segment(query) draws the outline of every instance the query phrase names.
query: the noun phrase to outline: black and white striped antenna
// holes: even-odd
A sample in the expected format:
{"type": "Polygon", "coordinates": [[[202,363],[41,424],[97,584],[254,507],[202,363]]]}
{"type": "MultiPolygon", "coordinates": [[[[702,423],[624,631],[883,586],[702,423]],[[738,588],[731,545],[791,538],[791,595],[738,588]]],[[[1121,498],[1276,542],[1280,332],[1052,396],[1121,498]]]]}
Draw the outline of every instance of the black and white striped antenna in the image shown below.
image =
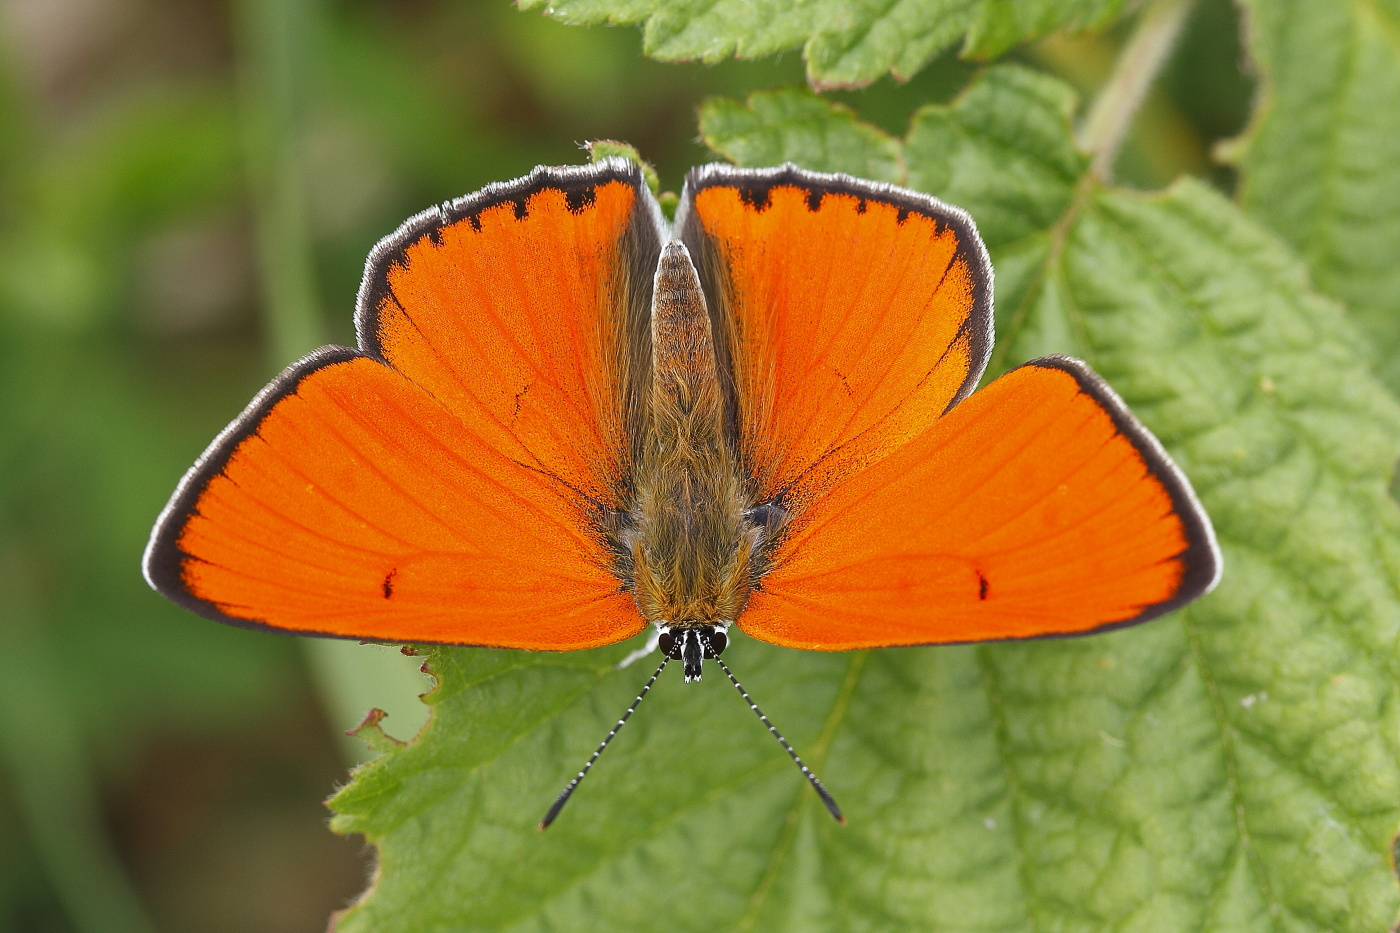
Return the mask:
{"type": "MultiPolygon", "coordinates": [[[[700,637],[710,658],[716,662],[747,704],[791,758],[814,789],[831,815],[842,825],[846,820],[834,798],[752,699],[725,663],[714,650],[709,638],[701,633],[700,637]]],[[[578,773],[554,802],[538,827],[542,832],[552,824],[570,798],[572,794],[654,685],[671,658],[669,653],[663,655],[661,663],[634,700],[578,773]]]]}
{"type": "MultiPolygon", "coordinates": [[[[778,731],[752,699],[721,658],[711,650],[712,658],[720,667],[751,709],[789,755],[813,787],[832,816],[840,823],[844,825],[846,820],[837,803],[822,783],[805,764],[793,748],[778,731]]],[[[708,649],[710,648],[709,639],[702,635],[708,649]]]]}
{"type": "Polygon", "coordinates": [[[658,678],[671,658],[664,654],[661,663],[635,699],[575,777],[561,793],[538,826],[540,831],[547,829],[560,813],[574,791],[606,748],[640,704],[658,678]]]}

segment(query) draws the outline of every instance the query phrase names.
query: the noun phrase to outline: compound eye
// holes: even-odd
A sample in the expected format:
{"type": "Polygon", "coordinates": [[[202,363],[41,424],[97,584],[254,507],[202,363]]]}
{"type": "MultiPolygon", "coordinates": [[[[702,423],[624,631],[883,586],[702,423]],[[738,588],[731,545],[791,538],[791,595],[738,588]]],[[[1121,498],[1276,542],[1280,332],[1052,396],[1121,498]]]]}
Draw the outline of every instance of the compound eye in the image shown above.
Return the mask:
{"type": "Polygon", "coordinates": [[[679,654],[677,640],[670,632],[663,632],[659,635],[658,642],[658,647],[662,654],[673,659],[679,658],[679,654]]]}
{"type": "Polygon", "coordinates": [[[708,635],[708,640],[714,656],[721,654],[725,649],[727,645],[727,637],[723,631],[715,630],[708,635]]]}

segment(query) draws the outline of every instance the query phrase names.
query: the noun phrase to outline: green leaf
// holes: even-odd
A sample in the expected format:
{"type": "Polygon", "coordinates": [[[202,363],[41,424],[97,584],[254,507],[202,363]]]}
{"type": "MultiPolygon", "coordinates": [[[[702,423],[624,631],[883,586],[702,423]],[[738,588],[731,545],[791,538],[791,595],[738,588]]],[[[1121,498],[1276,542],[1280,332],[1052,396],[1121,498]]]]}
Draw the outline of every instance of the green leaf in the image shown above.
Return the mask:
{"type": "Polygon", "coordinates": [[[862,86],[889,72],[902,81],[912,77],[937,54],[960,43],[963,56],[992,58],[1018,43],[1035,39],[1057,30],[1099,28],[1113,21],[1126,5],[1124,0],[893,0],[810,0],[801,4],[784,0],[519,0],[522,10],[539,10],[563,22],[575,24],[643,24],[643,49],[648,56],[666,61],[697,60],[712,63],[730,57],[759,58],[802,46],[812,86],[821,88],[862,86]]]}
{"type": "Polygon", "coordinates": [[[1393,0],[1344,0],[1314,4],[1301,0],[1245,0],[1248,47],[1262,78],[1261,104],[1245,137],[1232,153],[1242,172],[1241,199],[1246,209],[1298,248],[1320,290],[1345,302],[1370,341],[1377,373],[1393,390],[1400,391],[1400,181],[1400,4],[1393,0]]]}
{"type": "Polygon", "coordinates": [[[829,103],[803,88],[752,93],[744,105],[721,97],[705,101],[700,112],[700,131],[709,146],[735,163],[745,165],[769,165],[790,161],[806,165],[821,164],[831,170],[883,181],[898,182],[905,176],[901,143],[875,127],[859,122],[851,110],[829,103]]]}
{"type": "MultiPolygon", "coordinates": [[[[1290,249],[1204,185],[1188,181],[1155,196],[1107,188],[1087,179],[1070,137],[1071,96],[1060,84],[1020,69],[996,68],[949,106],[920,111],[903,146],[909,179],[984,218],[999,278],[1003,363],[1054,350],[1082,355],[1112,382],[1190,474],[1218,529],[1228,569],[1218,590],[1185,611],[1147,625],[1085,639],[836,654],[781,650],[737,636],[725,658],[846,809],[850,825],[838,826],[723,679],[684,687],[669,670],[547,834],[532,827],[645,680],[646,670],[611,668],[631,645],[561,657],[449,648],[431,652],[433,721],[419,739],[368,764],[332,801],[337,831],[363,833],[380,848],[379,871],[370,893],[338,921],[339,931],[540,930],[750,930],[1335,930],[1380,933],[1396,920],[1400,897],[1387,857],[1400,815],[1400,595],[1400,515],[1385,488],[1400,446],[1400,408],[1359,363],[1339,308],[1313,291],[1290,249]]],[[[731,132],[715,144],[776,160],[810,155],[815,114],[801,107],[803,132],[790,132],[789,107],[749,108],[750,140],[731,132]]],[[[745,125],[735,105],[711,103],[702,118],[729,129],[745,125]]],[[[831,108],[827,133],[852,139],[851,115],[831,108]]],[[[890,164],[884,138],[866,131],[874,164],[890,164]]]]}
{"type": "Polygon", "coordinates": [[[637,149],[628,143],[612,140],[595,140],[585,143],[591,161],[596,162],[611,157],[619,157],[627,159],[640,166],[646,183],[653,195],[659,194],[660,188],[659,177],[653,165],[642,159],[637,149]]]}

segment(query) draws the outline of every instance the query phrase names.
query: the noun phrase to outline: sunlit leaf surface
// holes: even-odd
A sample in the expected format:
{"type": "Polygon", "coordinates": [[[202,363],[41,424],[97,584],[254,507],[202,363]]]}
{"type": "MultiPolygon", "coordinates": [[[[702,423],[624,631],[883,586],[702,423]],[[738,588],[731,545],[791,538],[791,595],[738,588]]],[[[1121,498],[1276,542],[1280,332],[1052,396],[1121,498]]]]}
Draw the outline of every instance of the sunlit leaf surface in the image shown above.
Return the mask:
{"type": "Polygon", "coordinates": [[[1400,182],[1400,4],[1392,0],[1344,0],[1319,4],[1302,0],[1248,0],[1243,4],[1250,27],[1245,33],[1263,82],[1262,99],[1238,160],[1242,173],[1242,200],[1245,208],[1298,248],[1320,290],[1344,301],[1367,336],[1376,370],[1392,390],[1400,391],[1400,182]]]}
{"type": "Polygon", "coordinates": [[[1400,813],[1399,515],[1385,488],[1400,447],[1400,409],[1363,365],[1339,308],[1310,289],[1307,270],[1289,249],[1216,193],[1189,181],[1154,196],[1106,188],[1088,179],[1069,138],[1070,94],[1057,82],[1014,68],[998,68],[947,107],[921,110],[902,143],[853,124],[850,114],[795,95],[707,105],[701,123],[713,146],[754,165],[792,159],[814,168],[887,172],[903,158],[905,182],[968,208],[981,224],[997,265],[1000,366],[1054,350],[1084,356],[1116,387],[1189,473],[1218,528],[1227,568],[1218,591],[1177,615],[1118,633],[1074,640],[828,655],[777,649],[737,636],[725,657],[842,803],[850,825],[834,824],[794,768],[716,671],[691,687],[670,670],[551,830],[536,832],[538,818],[648,676],[645,664],[617,672],[610,665],[633,645],[563,656],[457,649],[433,650],[426,661],[439,680],[426,733],[363,768],[332,801],[338,831],[363,833],[379,848],[379,870],[365,899],[337,920],[340,931],[553,930],[1054,930],[1385,931],[1396,921],[1400,894],[1387,857],[1400,813]]]}

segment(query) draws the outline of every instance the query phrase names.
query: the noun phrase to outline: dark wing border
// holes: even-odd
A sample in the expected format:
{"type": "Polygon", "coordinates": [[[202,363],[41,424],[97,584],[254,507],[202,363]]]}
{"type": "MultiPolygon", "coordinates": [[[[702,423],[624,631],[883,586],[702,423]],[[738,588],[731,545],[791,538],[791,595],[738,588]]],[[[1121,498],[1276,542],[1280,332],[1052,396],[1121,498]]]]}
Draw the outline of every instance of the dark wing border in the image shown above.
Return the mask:
{"type": "MultiPolygon", "coordinates": [[[[861,199],[889,204],[900,210],[926,217],[955,231],[959,242],[957,255],[965,259],[973,273],[974,305],[960,329],[970,335],[971,365],[963,384],[945,408],[945,414],[976,389],[989,362],[994,338],[994,274],[989,256],[972,217],[965,211],[931,196],[887,183],[871,181],[844,174],[809,171],[788,162],[773,168],[742,168],[723,163],[713,163],[694,168],[687,174],[676,215],[675,230],[695,256],[708,257],[698,223],[691,211],[695,194],[708,187],[725,186],[738,188],[745,199],[762,205],[774,187],[791,186],[807,190],[815,210],[824,194],[849,194],[861,199]]],[[[700,269],[708,295],[715,295],[714,268],[707,258],[701,258],[700,269]]],[[[728,371],[729,360],[722,360],[722,368],[728,371]]]]}
{"type": "MultiPolygon", "coordinates": [[[[407,249],[424,238],[433,236],[441,229],[476,217],[486,210],[505,204],[512,204],[519,218],[527,217],[529,196],[550,188],[563,192],[571,205],[575,203],[581,208],[591,202],[595,186],[612,181],[622,181],[637,190],[639,194],[628,236],[655,235],[653,243],[635,243],[628,253],[643,265],[642,254],[659,257],[661,246],[670,235],[670,229],[636,162],[615,155],[593,163],[562,167],[538,166],[526,176],[489,185],[471,194],[435,205],[410,217],[392,233],[379,241],[368,254],[356,301],[355,321],[358,346],[366,353],[383,361],[378,334],[378,306],[391,292],[388,282],[389,269],[403,265],[407,249]]],[[[655,261],[635,279],[649,286],[655,271],[655,261]]]]}
{"type": "Polygon", "coordinates": [[[1147,607],[1136,616],[1079,632],[1045,634],[1026,639],[1076,637],[1124,628],[1154,619],[1180,608],[1211,591],[1219,582],[1223,569],[1223,559],[1212,524],[1188,479],[1159,441],[1132,413],[1124,401],[1106,381],[1083,361],[1066,355],[1052,355],[1028,361],[1016,369],[1030,367],[1061,370],[1075,378],[1081,392],[1097,401],[1122,435],[1127,438],[1142,457],[1149,471],[1167,490],[1175,512],[1183,522],[1188,547],[1178,556],[1184,562],[1184,572],[1177,590],[1171,598],[1147,607]]]}
{"type": "Polygon", "coordinates": [[[288,367],[260,391],[240,414],[220,432],[180,480],[171,498],[157,519],[143,555],[142,568],[145,579],[154,590],[183,607],[209,619],[243,628],[287,634],[327,634],[293,631],[255,620],[227,615],[214,603],[191,594],[184,583],[183,564],[190,556],[179,548],[178,539],[187,522],[196,515],[198,499],[212,479],[222,473],[233,453],[244,440],[256,435],[261,424],[274,407],[285,398],[295,394],[301,382],[321,369],[369,356],[363,352],[339,346],[326,346],[315,351],[288,367]]]}

